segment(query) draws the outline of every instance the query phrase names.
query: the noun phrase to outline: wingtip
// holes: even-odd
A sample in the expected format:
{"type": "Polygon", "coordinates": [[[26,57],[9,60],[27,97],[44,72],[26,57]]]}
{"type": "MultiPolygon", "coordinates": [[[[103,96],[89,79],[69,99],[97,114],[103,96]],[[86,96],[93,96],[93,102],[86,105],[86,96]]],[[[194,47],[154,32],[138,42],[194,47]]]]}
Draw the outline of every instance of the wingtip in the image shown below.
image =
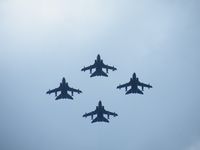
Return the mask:
{"type": "Polygon", "coordinates": [[[86,72],[85,71],[85,67],[86,69],[85,65],[81,70],[82,71],[86,72]]]}
{"type": "Polygon", "coordinates": [[[46,93],[46,94],[50,94],[49,90],[50,91],[49,89],[46,93]]]}
{"type": "Polygon", "coordinates": [[[82,93],[82,91],[78,89],[78,94],[82,93]]]}
{"type": "Polygon", "coordinates": [[[121,89],[120,86],[121,85],[117,86],[117,89],[121,89]]]}
{"type": "Polygon", "coordinates": [[[86,113],[81,117],[85,117],[86,119],[86,114],[88,113],[86,113]]]}

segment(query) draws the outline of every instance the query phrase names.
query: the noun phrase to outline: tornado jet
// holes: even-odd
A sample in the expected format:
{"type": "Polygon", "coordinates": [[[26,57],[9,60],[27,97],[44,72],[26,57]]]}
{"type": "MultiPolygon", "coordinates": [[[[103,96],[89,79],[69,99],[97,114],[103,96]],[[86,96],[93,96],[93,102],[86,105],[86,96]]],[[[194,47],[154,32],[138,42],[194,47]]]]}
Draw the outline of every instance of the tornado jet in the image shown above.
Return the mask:
{"type": "Polygon", "coordinates": [[[87,67],[82,68],[81,71],[85,71],[84,72],[88,70],[90,70],[90,75],[91,73],[90,77],[98,76],[102,76],[107,77],[109,76],[107,75],[109,70],[110,70],[114,71],[118,69],[113,66],[106,65],[104,64],[102,59],[101,58],[99,54],[98,54],[97,58],[94,63],[94,64],[87,67]],[[105,69],[106,71],[106,73],[102,70],[105,69]],[[92,73],[93,69],[95,69],[94,73],[93,71],[92,73]]]}
{"type": "Polygon", "coordinates": [[[82,91],[78,89],[75,89],[71,87],[70,88],[67,82],[66,84],[66,81],[64,77],[63,76],[62,82],[61,82],[59,87],[48,91],[45,93],[48,94],[55,93],[56,99],[54,100],[65,99],[69,99],[73,100],[73,97],[72,97],[74,93],[78,93],[78,94],[82,93],[82,91]],[[60,92],[60,95],[57,96],[57,93],[60,92]],[[71,92],[71,95],[67,93],[70,92],[71,92]]]}
{"type": "Polygon", "coordinates": [[[96,109],[93,111],[89,113],[86,113],[82,116],[85,117],[91,116],[92,122],[90,123],[100,122],[104,122],[109,123],[110,115],[115,117],[119,115],[114,112],[110,112],[104,109],[104,106],[102,106],[102,102],[100,100],[97,107],[96,105],[96,109]],[[93,119],[94,115],[97,115],[95,119],[93,119]],[[104,115],[107,115],[107,118],[104,117],[104,115]]]}
{"type": "Polygon", "coordinates": [[[125,88],[126,92],[126,94],[131,94],[131,93],[135,94],[133,93],[143,94],[144,88],[145,87],[149,89],[149,88],[153,88],[152,87],[150,84],[146,84],[139,81],[140,80],[136,77],[136,73],[134,73],[132,77],[132,78],[129,79],[131,80],[127,83],[117,86],[117,89],[125,88]],[[128,87],[132,87],[129,89],[128,91],[128,87]],[[143,88],[141,89],[137,88],[139,87],[143,88]]]}

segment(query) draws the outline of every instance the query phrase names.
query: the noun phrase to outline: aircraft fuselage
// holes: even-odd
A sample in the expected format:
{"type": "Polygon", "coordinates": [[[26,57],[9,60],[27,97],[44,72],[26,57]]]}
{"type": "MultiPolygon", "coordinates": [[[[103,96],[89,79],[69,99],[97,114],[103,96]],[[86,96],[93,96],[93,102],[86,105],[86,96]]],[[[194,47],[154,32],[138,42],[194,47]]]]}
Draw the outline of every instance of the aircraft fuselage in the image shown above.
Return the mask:
{"type": "Polygon", "coordinates": [[[96,71],[97,71],[101,72],[102,70],[103,62],[104,61],[100,59],[99,61],[98,58],[95,62],[96,67],[96,71]]]}
{"type": "Polygon", "coordinates": [[[64,78],[63,79],[62,83],[60,83],[61,93],[62,94],[68,94],[67,90],[65,90],[69,88],[68,83],[67,84],[64,78]]]}
{"type": "Polygon", "coordinates": [[[99,118],[103,118],[104,116],[103,117],[104,113],[103,115],[104,107],[104,106],[99,107],[98,105],[96,109],[97,111],[97,117],[99,118]]]}

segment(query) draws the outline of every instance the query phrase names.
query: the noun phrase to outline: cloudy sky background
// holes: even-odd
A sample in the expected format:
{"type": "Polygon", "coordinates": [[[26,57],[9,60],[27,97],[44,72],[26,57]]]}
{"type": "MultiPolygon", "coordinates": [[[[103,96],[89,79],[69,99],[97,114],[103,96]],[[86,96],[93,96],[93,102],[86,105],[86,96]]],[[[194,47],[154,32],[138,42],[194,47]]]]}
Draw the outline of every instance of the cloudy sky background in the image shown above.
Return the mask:
{"type": "Polygon", "coordinates": [[[199,78],[200,74],[199,68],[200,62],[199,58],[200,38],[200,18],[199,14],[200,4],[199,0],[151,0],[125,0],[121,1],[107,0],[10,0],[0,0],[0,94],[1,98],[0,105],[0,150],[56,150],[64,150],[68,149],[79,150],[83,149],[94,150],[122,149],[129,150],[200,150],[200,93],[199,88],[200,82],[199,78]],[[119,70],[109,73],[109,78],[89,78],[89,74],[80,71],[83,66],[92,64],[98,53],[102,55],[105,63],[116,66],[119,70]],[[61,80],[64,76],[72,87],[81,89],[83,93],[74,97],[74,101],[66,100],[54,101],[54,95],[46,95],[45,93],[48,89],[57,87],[61,80]],[[126,96],[124,90],[117,90],[116,86],[129,80],[133,73],[136,72],[141,81],[153,84],[153,89],[146,89],[144,95],[132,95],[126,96]],[[103,104],[107,110],[117,112],[119,116],[111,119],[109,124],[101,123],[91,124],[90,119],[81,118],[84,113],[94,110],[99,100],[102,100],[103,104]]]}

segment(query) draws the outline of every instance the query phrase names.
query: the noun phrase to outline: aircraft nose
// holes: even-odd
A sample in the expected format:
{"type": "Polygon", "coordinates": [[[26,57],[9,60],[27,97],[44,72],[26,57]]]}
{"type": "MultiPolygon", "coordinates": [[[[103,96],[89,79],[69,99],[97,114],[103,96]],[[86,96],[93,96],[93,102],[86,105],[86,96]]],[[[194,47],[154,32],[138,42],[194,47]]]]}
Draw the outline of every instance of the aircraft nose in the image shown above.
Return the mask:
{"type": "Polygon", "coordinates": [[[136,77],[136,73],[134,71],[133,76],[134,77],[136,77]]]}

